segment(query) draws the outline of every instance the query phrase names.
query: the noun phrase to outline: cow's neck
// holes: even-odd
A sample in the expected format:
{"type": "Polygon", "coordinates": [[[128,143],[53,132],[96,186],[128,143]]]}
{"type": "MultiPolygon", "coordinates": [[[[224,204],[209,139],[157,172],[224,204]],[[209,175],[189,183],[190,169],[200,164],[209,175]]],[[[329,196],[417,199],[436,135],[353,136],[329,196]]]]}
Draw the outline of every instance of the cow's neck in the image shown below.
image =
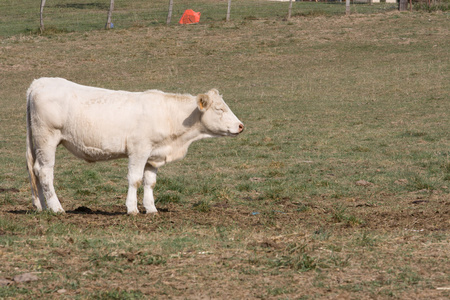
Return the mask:
{"type": "Polygon", "coordinates": [[[201,114],[196,105],[189,105],[186,103],[185,105],[177,104],[184,107],[181,109],[176,109],[169,119],[173,119],[172,128],[170,135],[152,151],[149,161],[154,167],[159,167],[169,162],[175,161],[184,158],[187,153],[189,146],[195,141],[205,138],[211,137],[211,135],[205,133],[200,122],[201,114]]]}
{"type": "Polygon", "coordinates": [[[201,112],[197,108],[196,103],[194,107],[191,105],[181,110],[183,113],[179,115],[177,119],[174,123],[177,126],[174,126],[170,137],[169,142],[175,146],[180,146],[185,152],[192,142],[205,138],[211,137],[211,135],[207,134],[204,129],[201,123],[201,112]]]}

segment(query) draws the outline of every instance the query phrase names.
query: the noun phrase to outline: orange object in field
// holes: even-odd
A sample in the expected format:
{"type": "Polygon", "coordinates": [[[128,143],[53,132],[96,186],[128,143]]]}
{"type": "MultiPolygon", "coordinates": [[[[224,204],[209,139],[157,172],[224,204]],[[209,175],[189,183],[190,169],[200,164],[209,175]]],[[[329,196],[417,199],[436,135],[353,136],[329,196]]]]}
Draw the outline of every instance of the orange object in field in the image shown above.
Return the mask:
{"type": "Polygon", "coordinates": [[[201,12],[195,12],[191,9],[187,9],[183,14],[179,22],[179,24],[188,24],[197,23],[201,20],[200,19],[201,12]]]}

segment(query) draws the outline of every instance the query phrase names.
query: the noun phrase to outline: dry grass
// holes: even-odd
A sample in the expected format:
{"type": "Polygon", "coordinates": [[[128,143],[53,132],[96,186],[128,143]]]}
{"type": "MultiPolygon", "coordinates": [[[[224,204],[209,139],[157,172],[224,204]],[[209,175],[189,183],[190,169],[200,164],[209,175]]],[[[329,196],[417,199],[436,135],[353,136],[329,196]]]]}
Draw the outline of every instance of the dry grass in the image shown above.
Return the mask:
{"type": "Polygon", "coordinates": [[[436,288],[449,287],[449,178],[449,129],[448,17],[443,14],[408,14],[390,13],[370,16],[297,18],[287,22],[277,19],[251,20],[226,24],[218,23],[184,27],[143,27],[106,32],[66,33],[47,36],[15,36],[0,40],[0,97],[2,105],[0,116],[0,278],[11,278],[18,273],[33,272],[38,275],[39,281],[0,287],[0,298],[66,298],[85,299],[184,298],[344,299],[401,298],[443,299],[450,296],[449,291],[436,288]],[[175,92],[201,93],[213,87],[218,88],[231,108],[247,126],[245,134],[237,139],[206,140],[193,145],[186,159],[161,169],[157,185],[159,216],[126,216],[124,204],[126,189],[126,160],[94,164],[81,163],[62,149],[57,154],[56,189],[68,213],[64,215],[32,213],[24,159],[25,123],[25,91],[32,80],[42,76],[60,76],[85,84],[117,89],[138,90],[153,88],[175,92]]]}

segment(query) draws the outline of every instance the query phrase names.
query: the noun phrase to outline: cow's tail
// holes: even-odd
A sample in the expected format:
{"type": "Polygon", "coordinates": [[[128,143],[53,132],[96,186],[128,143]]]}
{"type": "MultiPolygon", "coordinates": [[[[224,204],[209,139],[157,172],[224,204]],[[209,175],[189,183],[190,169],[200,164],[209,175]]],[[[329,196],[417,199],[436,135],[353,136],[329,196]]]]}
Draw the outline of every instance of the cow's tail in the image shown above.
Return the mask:
{"type": "Polygon", "coordinates": [[[31,91],[31,87],[27,92],[27,98],[26,117],[27,129],[26,146],[26,150],[27,170],[28,170],[32,193],[37,199],[39,196],[37,185],[37,178],[34,171],[34,166],[36,158],[36,155],[34,147],[32,126],[31,119],[31,97],[32,99],[31,91]]]}

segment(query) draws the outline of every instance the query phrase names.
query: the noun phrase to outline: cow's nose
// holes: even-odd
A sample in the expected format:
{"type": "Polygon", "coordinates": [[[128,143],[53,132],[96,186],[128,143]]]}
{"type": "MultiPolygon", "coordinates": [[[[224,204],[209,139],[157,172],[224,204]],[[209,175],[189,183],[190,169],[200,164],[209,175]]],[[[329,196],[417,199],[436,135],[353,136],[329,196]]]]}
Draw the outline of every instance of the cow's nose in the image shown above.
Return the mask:
{"type": "Polygon", "coordinates": [[[241,122],[241,124],[239,124],[239,133],[240,133],[244,130],[244,126],[241,122]]]}

